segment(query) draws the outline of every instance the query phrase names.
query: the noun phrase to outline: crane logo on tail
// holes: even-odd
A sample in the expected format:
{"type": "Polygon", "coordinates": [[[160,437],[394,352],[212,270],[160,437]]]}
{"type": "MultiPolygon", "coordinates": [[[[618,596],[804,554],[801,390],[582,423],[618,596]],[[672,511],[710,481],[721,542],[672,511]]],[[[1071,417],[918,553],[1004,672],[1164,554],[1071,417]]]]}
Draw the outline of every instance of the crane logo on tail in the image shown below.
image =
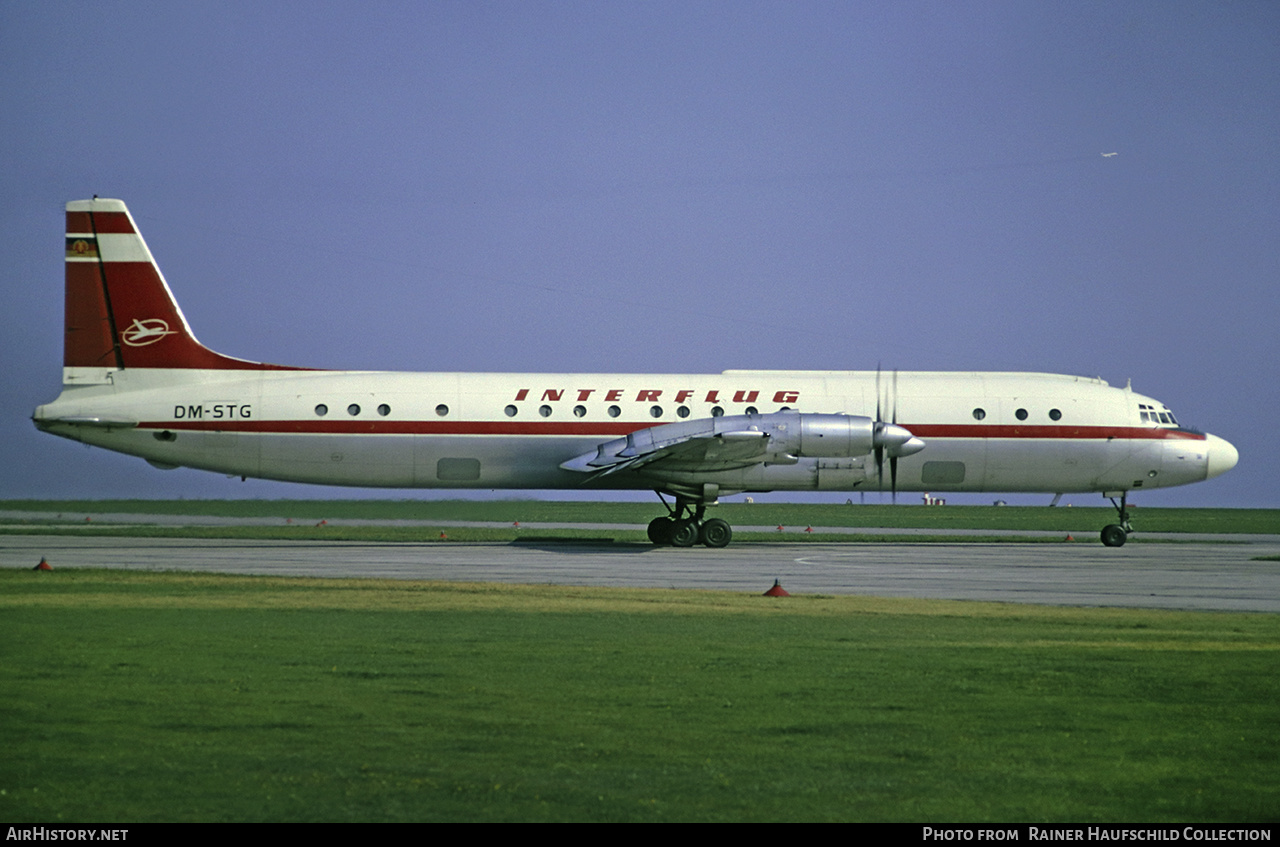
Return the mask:
{"type": "Polygon", "coordinates": [[[170,329],[167,321],[158,318],[141,320],[135,318],[132,325],[122,333],[121,338],[126,345],[134,347],[146,346],[155,343],[165,336],[176,333],[170,329]]]}

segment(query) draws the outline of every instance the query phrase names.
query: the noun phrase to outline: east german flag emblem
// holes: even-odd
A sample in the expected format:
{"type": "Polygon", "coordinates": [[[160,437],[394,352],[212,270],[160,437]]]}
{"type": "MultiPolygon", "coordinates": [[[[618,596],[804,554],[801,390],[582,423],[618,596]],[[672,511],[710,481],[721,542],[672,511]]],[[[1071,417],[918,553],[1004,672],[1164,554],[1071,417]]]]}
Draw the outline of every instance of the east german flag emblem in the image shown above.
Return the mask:
{"type": "Polygon", "coordinates": [[[66,256],[69,258],[98,258],[98,248],[96,238],[92,237],[68,237],[66,240],[66,256]]]}

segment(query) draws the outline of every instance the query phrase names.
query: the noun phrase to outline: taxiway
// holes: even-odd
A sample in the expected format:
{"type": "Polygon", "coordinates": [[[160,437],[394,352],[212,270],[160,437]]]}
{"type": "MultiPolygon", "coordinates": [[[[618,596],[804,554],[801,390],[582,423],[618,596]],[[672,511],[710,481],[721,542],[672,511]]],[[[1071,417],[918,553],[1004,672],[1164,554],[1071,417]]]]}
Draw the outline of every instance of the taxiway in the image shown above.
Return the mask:
{"type": "Polygon", "coordinates": [[[0,536],[0,568],[32,568],[43,556],[55,569],[93,567],[313,577],[355,577],[569,585],[709,589],[760,593],[778,580],[790,593],[854,594],[1048,604],[1265,612],[1280,613],[1280,561],[1257,561],[1257,556],[1280,556],[1280,537],[1269,536],[1243,543],[1135,543],[1116,550],[1092,542],[964,544],[915,543],[867,544],[775,543],[741,544],[726,550],[656,548],[648,544],[536,541],[505,543],[380,543],[158,539],[22,535],[0,536]]]}

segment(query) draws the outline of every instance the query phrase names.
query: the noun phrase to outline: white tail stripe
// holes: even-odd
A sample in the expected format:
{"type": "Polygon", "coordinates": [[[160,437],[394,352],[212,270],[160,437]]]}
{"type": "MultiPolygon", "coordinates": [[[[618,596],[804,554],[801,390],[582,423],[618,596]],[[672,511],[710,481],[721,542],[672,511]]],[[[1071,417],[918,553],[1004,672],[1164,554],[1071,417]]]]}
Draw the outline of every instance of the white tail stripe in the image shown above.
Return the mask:
{"type": "Polygon", "coordinates": [[[104,262],[139,262],[152,263],[153,259],[145,243],[140,236],[133,234],[99,234],[97,238],[98,252],[104,262]]]}

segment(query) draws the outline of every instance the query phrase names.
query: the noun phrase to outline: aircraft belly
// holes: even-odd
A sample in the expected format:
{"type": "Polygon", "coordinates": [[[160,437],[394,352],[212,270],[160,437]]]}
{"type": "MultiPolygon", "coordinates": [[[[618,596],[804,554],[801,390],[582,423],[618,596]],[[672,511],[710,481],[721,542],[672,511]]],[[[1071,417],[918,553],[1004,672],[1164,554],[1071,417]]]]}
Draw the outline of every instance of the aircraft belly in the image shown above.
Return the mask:
{"type": "Polygon", "coordinates": [[[1049,491],[1072,492],[1098,490],[1097,479],[1104,468],[1124,459],[1129,453],[1128,442],[1117,442],[1095,439],[987,439],[985,491],[1049,491]]]}
{"type": "Polygon", "coordinates": [[[558,469],[563,457],[583,448],[581,439],[569,439],[571,446],[558,443],[567,439],[513,438],[482,436],[381,435],[362,436],[276,435],[264,436],[262,477],[325,484],[380,487],[455,488],[549,488],[580,482],[580,477],[558,469]]]}
{"type": "MultiPolygon", "coordinates": [[[[925,449],[919,453],[898,460],[897,491],[988,491],[986,480],[988,475],[987,448],[986,439],[930,439],[925,449]]],[[[879,487],[888,490],[893,484],[890,462],[886,459],[883,465],[884,481],[879,487]]],[[[870,473],[876,473],[874,465],[870,473]]]]}
{"type": "Polygon", "coordinates": [[[600,440],[596,437],[587,438],[534,436],[421,436],[414,446],[414,485],[419,487],[534,488],[580,487],[584,481],[581,475],[562,470],[559,465],[567,458],[590,449],[600,440]]]}
{"type": "Polygon", "coordinates": [[[265,434],[258,437],[262,440],[261,478],[322,484],[380,487],[410,487],[414,485],[413,462],[413,446],[416,435],[373,435],[265,434]]]}
{"type": "Polygon", "coordinates": [[[254,436],[233,432],[212,431],[182,432],[148,429],[102,429],[87,427],[77,427],[78,432],[73,437],[85,443],[145,459],[160,467],[172,467],[181,466],[222,473],[256,477],[261,476],[260,451],[260,439],[254,436]]]}
{"type": "Polygon", "coordinates": [[[1066,492],[1098,491],[1114,485],[1104,480],[1116,475],[1123,477],[1131,473],[1127,468],[1134,449],[1130,440],[1070,439],[989,438],[966,440],[930,439],[927,450],[899,461],[898,490],[1025,492],[1061,491],[1066,492]]]}
{"type": "Polygon", "coordinates": [[[1155,485],[1151,472],[1158,474],[1161,463],[1163,448],[1157,440],[1137,441],[1125,439],[1118,439],[1107,444],[1109,448],[1102,467],[1090,486],[1091,490],[1102,490],[1121,491],[1155,485]]]}
{"type": "Polygon", "coordinates": [[[852,458],[803,458],[793,463],[774,464],[761,462],[747,467],[701,472],[686,470],[646,469],[612,478],[606,478],[602,487],[627,488],[653,487],[655,483],[699,487],[705,485],[716,485],[723,491],[806,491],[811,490],[852,491],[867,483],[867,457],[852,458]]]}

